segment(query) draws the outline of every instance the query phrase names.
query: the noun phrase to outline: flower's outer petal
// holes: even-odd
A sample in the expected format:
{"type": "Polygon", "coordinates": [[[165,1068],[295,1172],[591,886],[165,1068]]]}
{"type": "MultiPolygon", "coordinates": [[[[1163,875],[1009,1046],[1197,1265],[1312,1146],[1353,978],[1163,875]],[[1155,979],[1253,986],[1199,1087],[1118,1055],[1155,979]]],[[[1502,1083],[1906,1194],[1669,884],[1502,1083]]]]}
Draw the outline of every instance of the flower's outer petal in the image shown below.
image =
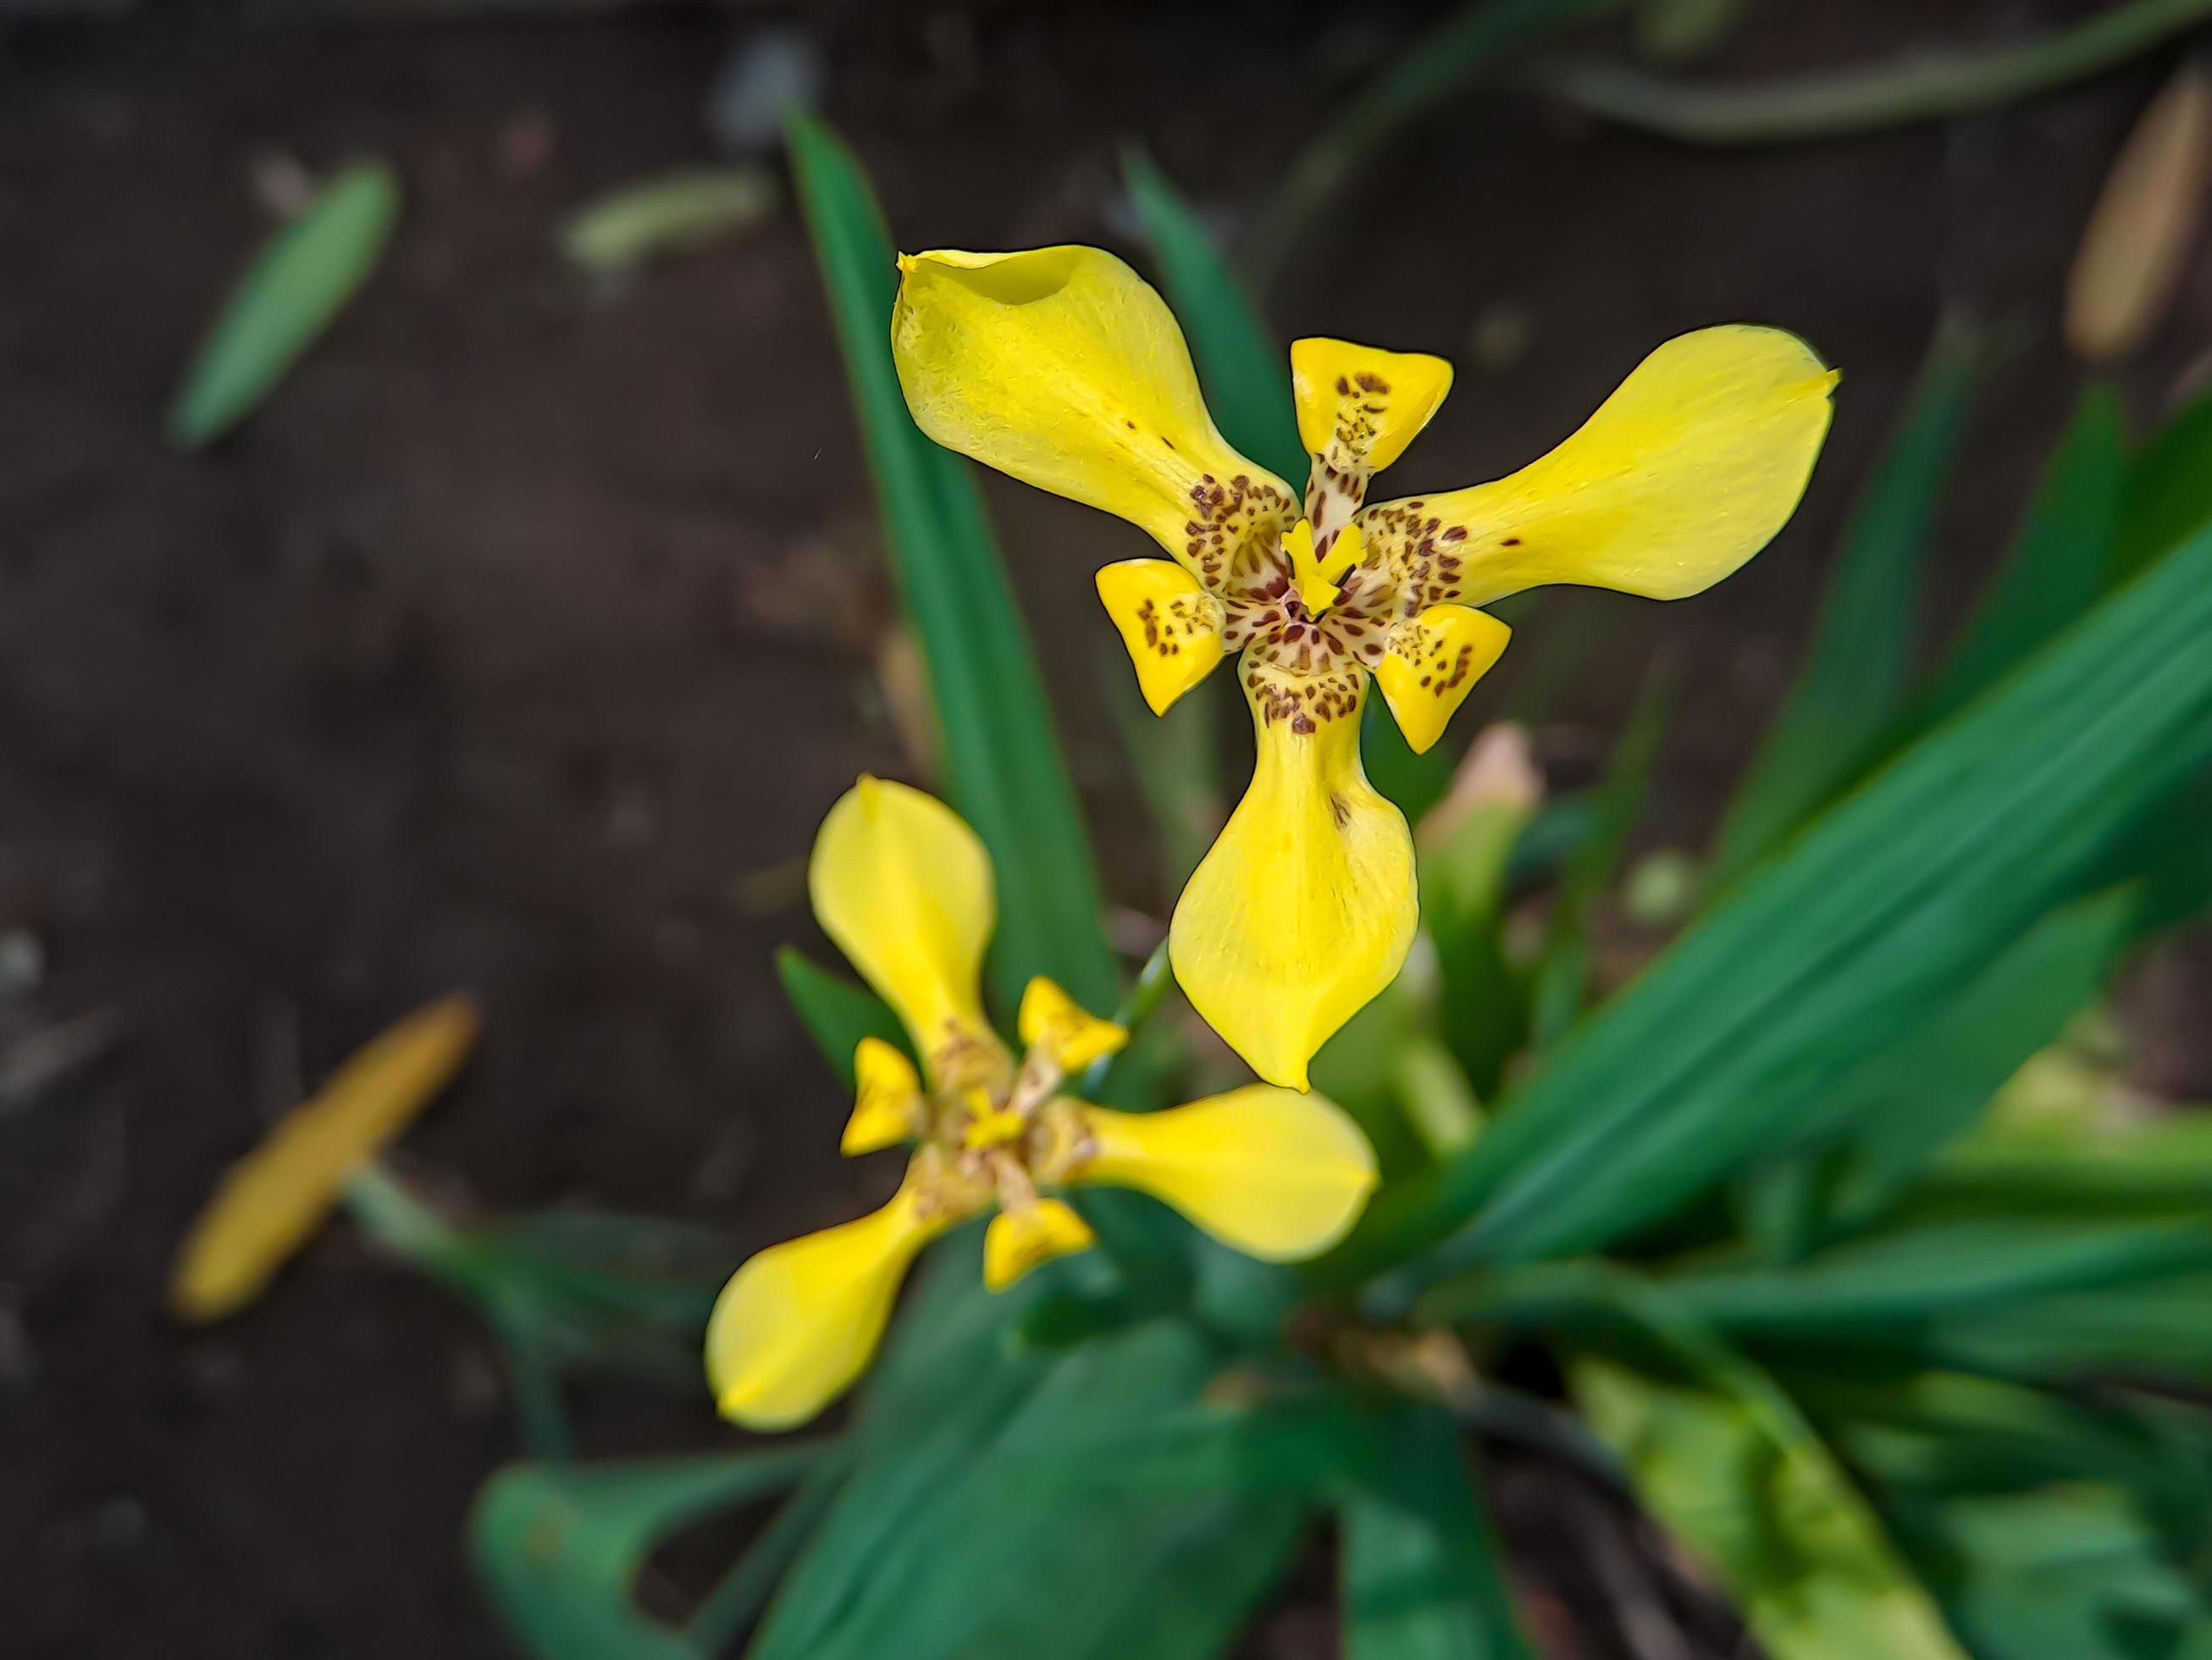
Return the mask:
{"type": "Polygon", "coordinates": [[[1563,583],[1606,587],[1655,599],[1686,598],[1724,578],[1759,551],[1786,523],[1802,496],[1829,426],[1837,374],[1793,335],[1765,327],[1731,324],[1680,336],[1654,350],[1574,435],[1543,458],[1505,478],[1472,489],[1368,507],[1360,516],[1370,550],[1380,550],[1400,581],[1406,615],[1448,600],[1479,606],[1533,586],[1563,583]]]}
{"type": "Polygon", "coordinates": [[[1195,1009],[1264,1079],[1303,1090],[1309,1061],[1327,1037],[1395,978],[1412,944],[1419,915],[1411,839],[1402,814],[1370,786],[1359,762],[1359,671],[1335,678],[1328,690],[1255,667],[1248,653],[1246,678],[1258,739],[1255,772],[1248,793],[1180,897],[1171,925],[1170,957],[1177,978],[1195,1009]]]}
{"type": "Polygon", "coordinates": [[[1045,1048],[1062,1073],[1076,1073],[1126,1046],[1130,1037],[1127,1029],[1114,1022],[1091,1015],[1053,980],[1037,976],[1026,987],[1018,1017],[1018,1032],[1024,1046],[1045,1048]]]}
{"type": "Polygon", "coordinates": [[[957,1085],[969,1056],[1000,1053],[981,1009],[979,970],[996,920],[993,872],[988,853],[974,832],[949,806],[908,786],[865,776],[833,806],[817,836],[808,877],[814,912],[823,930],[901,1018],[939,1085],[957,1085]]]}
{"type": "Polygon", "coordinates": [[[1185,568],[1172,562],[1147,557],[1112,562],[1096,573],[1097,592],[1128,649],[1146,702],[1156,714],[1164,714],[1182,694],[1203,679],[1223,657],[1223,605],[1185,568]]]}
{"type": "Polygon", "coordinates": [[[169,1291],[169,1307],[177,1318],[198,1323],[220,1319],[251,1302],[329,1213],[349,1176],[404,1128],[442,1089],[471,1051],[482,1025],[482,1012],[472,998],[457,994],[419,1009],[350,1056],[313,1097],[285,1116],[259,1145],[231,1167],[180,1249],[169,1291]]]}
{"type": "Polygon", "coordinates": [[[1376,681],[1410,748],[1419,755],[1432,747],[1474,685],[1500,659],[1510,638],[1510,628],[1489,614],[1462,605],[1434,605],[1391,629],[1387,654],[1375,671],[1376,681]]]}
{"type": "Polygon", "coordinates": [[[1256,1085],[1167,1110],[1139,1116],[1090,1108],[1085,1117],[1095,1150],[1077,1179],[1140,1189],[1170,1204],[1212,1236],[1248,1255],[1270,1261],[1295,1261],[1316,1256],[1340,1240],[1357,1219],[1377,1179],[1375,1155],[1359,1128],[1340,1108],[1323,1098],[1256,1085]]]}
{"type": "Polygon", "coordinates": [[[1221,438],[1206,411],[1184,338],[1162,298],[1121,259],[1097,249],[1070,246],[1000,254],[939,251],[901,257],[902,282],[891,325],[894,357],[911,412],[933,440],[1030,484],[1115,514],[1146,530],[1162,547],[1218,589],[1239,548],[1256,536],[1269,548],[1295,514],[1294,496],[1284,482],[1241,456],[1221,438]]]}
{"type": "Polygon", "coordinates": [[[921,1079],[912,1062],[895,1045],[871,1035],[861,1039],[855,1050],[856,1102],[841,1140],[841,1152],[847,1156],[859,1156],[916,1139],[923,1131],[926,1106],[921,1079]]]}
{"type": "Polygon", "coordinates": [[[787,1429],[812,1418],[851,1384],[866,1366],[881,1337],[902,1280],[915,1256],[952,1218],[927,1220],[910,1191],[904,1189],[886,1205],[866,1217],[768,1248],[743,1263],[717,1298],[707,1330],[705,1352],[708,1378],[722,1415],[756,1431],[787,1429]]]}
{"type": "Polygon", "coordinates": [[[1308,453],[1337,472],[1373,472],[1391,466],[1431,419],[1452,386],[1453,370],[1448,361],[1425,354],[1398,353],[1332,338],[1311,337],[1294,341],[1290,351],[1300,435],[1308,453]]]}
{"type": "Polygon", "coordinates": [[[1055,1198],[1042,1198],[1023,1207],[1002,1210],[988,1225],[984,1250],[984,1276],[987,1288],[994,1292],[1006,1289],[1033,1269],[1053,1258],[1088,1249],[1096,1243],[1096,1233],[1069,1205],[1055,1198]]]}

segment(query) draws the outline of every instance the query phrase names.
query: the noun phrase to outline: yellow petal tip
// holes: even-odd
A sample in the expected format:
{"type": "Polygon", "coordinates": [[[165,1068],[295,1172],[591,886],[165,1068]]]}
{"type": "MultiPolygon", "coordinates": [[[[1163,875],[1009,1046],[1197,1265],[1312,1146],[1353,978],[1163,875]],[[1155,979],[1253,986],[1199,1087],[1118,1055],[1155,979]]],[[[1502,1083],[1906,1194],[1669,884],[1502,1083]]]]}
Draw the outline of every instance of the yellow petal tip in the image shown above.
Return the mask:
{"type": "Polygon", "coordinates": [[[1164,715],[1182,696],[1205,678],[1224,656],[1222,605],[1185,568],[1170,561],[1142,557],[1107,565],[1096,574],[1097,589],[1127,650],[1146,703],[1156,715],[1164,715]]]}
{"type": "Polygon", "coordinates": [[[995,1292],[1007,1289],[1032,1270],[1054,1258],[1085,1250],[1096,1243],[1096,1233],[1068,1204],[1057,1199],[1043,1198],[1026,1206],[1003,1211],[993,1219],[985,1233],[984,1275],[987,1289],[995,1292]]]}
{"type": "Polygon", "coordinates": [[[1126,1046],[1130,1037],[1126,1027],[1091,1014],[1051,979],[1037,976],[1026,987],[1018,1017],[1019,1035],[1026,1046],[1044,1048],[1062,1073],[1077,1073],[1126,1046]]]}
{"type": "Polygon", "coordinates": [[[1448,361],[1428,354],[1401,353],[1331,338],[1310,337],[1294,342],[1291,351],[1293,387],[1302,441],[1309,453],[1340,471],[1372,473],[1393,465],[1433,416],[1451,387],[1454,369],[1448,361]]]}
{"type": "Polygon", "coordinates": [[[1498,661],[1510,640],[1510,628],[1487,613],[1463,605],[1438,604],[1392,629],[1388,652],[1376,669],[1376,682],[1410,748],[1418,755],[1431,749],[1475,684],[1498,661]]]}

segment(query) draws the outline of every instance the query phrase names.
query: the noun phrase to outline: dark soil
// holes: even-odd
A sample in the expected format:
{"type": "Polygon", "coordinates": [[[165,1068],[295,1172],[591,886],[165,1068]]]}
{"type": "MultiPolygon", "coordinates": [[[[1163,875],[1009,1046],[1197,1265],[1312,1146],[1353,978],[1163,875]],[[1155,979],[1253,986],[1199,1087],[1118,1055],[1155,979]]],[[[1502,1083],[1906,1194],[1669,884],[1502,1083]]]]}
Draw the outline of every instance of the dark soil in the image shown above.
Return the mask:
{"type": "MultiPolygon", "coordinates": [[[[470,1495],[515,1443],[491,1347],[465,1311],[335,1228],[259,1306],[204,1335],[179,1333],[158,1311],[169,1254],[216,1176],[308,1078],[422,999],[473,986],[491,1013],[481,1058],[405,1148],[493,1208],[583,1203],[714,1222],[743,1250],[850,1213],[882,1175],[835,1157],[842,1101],[775,989],[771,948],[817,939],[793,876],[821,812],[861,769],[908,771],[872,671],[882,598],[865,476],[797,218],[595,297],[562,277],[550,239],[566,209],[648,171],[703,157],[702,92],[757,15],[682,12],[581,21],[248,28],[188,9],[0,34],[0,922],[43,947],[45,973],[0,1004],[9,1045],[93,1012],[114,1021],[112,1048],[0,1116],[0,1655],[450,1657],[503,1653],[460,1554],[470,1495]],[[274,401],[214,455],[185,459],[160,442],[161,409],[203,324],[266,223],[251,179],[272,154],[318,167],[373,150],[404,173],[410,208],[390,265],[274,401]]],[[[1546,612],[1546,628],[1619,628],[1544,734],[1561,777],[1589,772],[1653,650],[1671,642],[1692,672],[1656,812],[1663,837],[1701,836],[1784,680],[1848,500],[1947,301],[2012,323],[2015,349],[1977,429],[1946,525],[1936,605],[1953,615],[2000,545],[2079,381],[2056,337],[2063,268],[2114,145],[2164,66],[2154,63],[2007,114],[1829,146],[1705,154],[1588,126],[1516,92],[1471,92],[1392,151],[1285,275],[1275,322],[1455,356],[1462,386],[1395,483],[1445,486],[1505,471],[1568,431],[1653,344],[1694,325],[1747,318],[1796,329],[1847,371],[1833,441],[1803,513],[1775,549],[1705,600],[1665,609],[1591,594],[1546,612]],[[1527,325],[1526,354],[1485,369],[1468,343],[1505,307],[1527,325]]],[[[838,7],[807,20],[830,52],[830,113],[866,158],[907,246],[1124,240],[1114,204],[1119,147],[1139,139],[1209,208],[1245,211],[1361,61],[1422,16],[1275,9],[838,7]]],[[[1120,528],[1062,503],[993,489],[1104,847],[1139,839],[1096,669],[1104,646],[1085,574],[1130,549],[1120,528]]],[[[2021,6],[1764,8],[1721,68],[1803,68],[2018,23],[2021,6]]],[[[712,1444],[708,1402],[606,1389],[578,1402],[592,1452],[712,1444]]],[[[2204,267],[2128,390],[2149,416],[2212,333],[2212,274],[2204,267]]],[[[1157,873],[1117,854],[1116,897],[1158,915],[1157,873]]],[[[1279,1616],[1279,1653],[1327,1651],[1326,1620],[1279,1616]]]]}

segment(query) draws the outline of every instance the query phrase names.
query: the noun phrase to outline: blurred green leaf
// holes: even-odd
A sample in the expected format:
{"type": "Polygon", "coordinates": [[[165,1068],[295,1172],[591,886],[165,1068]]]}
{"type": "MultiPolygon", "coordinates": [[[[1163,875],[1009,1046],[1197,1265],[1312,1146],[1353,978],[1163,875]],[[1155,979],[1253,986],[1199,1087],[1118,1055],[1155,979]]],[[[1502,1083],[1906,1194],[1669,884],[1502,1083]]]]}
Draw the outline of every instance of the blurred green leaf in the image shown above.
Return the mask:
{"type": "Polygon", "coordinates": [[[896,289],[893,248],[867,180],[847,147],[816,117],[795,112],[787,124],[790,155],[841,345],[877,490],[896,587],[924,655],[943,735],[951,798],[989,848],[995,866],[1000,914],[992,972],[1002,1001],[1011,1008],[1032,975],[1048,974],[1087,1006],[1109,1006],[1116,995],[1115,969],[1101,927],[1103,898],[1040,673],[968,464],[926,439],[909,417],[891,358],[888,328],[896,289]]]}
{"type": "Polygon", "coordinates": [[[774,962],[780,982],[808,1033],[849,1093],[856,1085],[854,1052],[863,1037],[876,1037],[911,1055],[911,1043],[896,1015],[872,992],[844,976],[822,968],[795,947],[786,946],[777,950],[774,962]]]}
{"type": "Polygon", "coordinates": [[[382,161],[365,161],[334,173],[298,216],[268,240],[231,293],[189,369],[168,410],[167,429],[171,443],[194,450],[213,443],[265,399],[332,323],[374,272],[391,239],[400,213],[401,191],[397,173],[382,161]]]}
{"type": "Polygon", "coordinates": [[[1616,11],[1624,0],[1478,0],[1461,6],[1346,98],[1316,106],[1336,112],[1292,159],[1276,190],[1246,238],[1243,264],[1263,289],[1272,280],[1309,227],[1394,134],[1476,76],[1546,36],[1616,11]]]}
{"type": "Polygon", "coordinates": [[[2205,763],[2212,737],[2212,532],[2202,533],[2100,606],[2031,663],[1855,792],[1684,935],[1606,1008],[1578,1026],[1468,1152],[1401,1195],[1382,1195],[1334,1266],[1338,1273],[1373,1272],[1422,1239],[1458,1230],[1380,1297],[1388,1306],[1422,1284],[1475,1262],[1522,1260],[1595,1250],[1674,1210],[1764,1151],[1787,1145],[1833,1078],[1883,1049],[1900,1025],[1955,993],[2063,897],[2139,813],[2205,763]]]}
{"type": "Polygon", "coordinates": [[[1586,1357],[1571,1365],[1574,1395],[1588,1422],[1626,1459],[1644,1502],[1723,1584],[1765,1653],[1782,1660],[1966,1660],[1926,1590],[1898,1554],[1873,1511],[1827,1450],[1771,1383],[1738,1361],[1690,1386],[1659,1381],[1607,1361],[1586,1357]]]}
{"type": "Polygon", "coordinates": [[[1193,348],[1212,416],[1223,435],[1240,452],[1297,485],[1309,465],[1292,405],[1287,352],[1269,331],[1252,296],[1221,256],[1204,223],[1158,167],[1140,151],[1131,149],[1122,158],[1125,184],[1159,265],[1163,286],[1193,348]]]}
{"type": "Polygon", "coordinates": [[[1551,88],[1591,113],[1694,143],[1765,143],[1823,138],[1954,117],[2010,104],[2108,70],[2212,15],[2212,0],[2123,0],[2039,38],[1976,50],[1916,51],[1890,64],[1741,85],[1719,86],[1668,82],[1618,64],[1588,63],[1547,78],[1551,88]]]}
{"type": "Polygon", "coordinates": [[[592,277],[608,277],[655,259],[692,252],[760,224],[773,213],[781,193],[774,174],[758,164],[681,168],[628,185],[580,208],[562,226],[560,240],[564,256],[579,271],[592,277]]]}
{"type": "Polygon", "coordinates": [[[2117,580],[2132,577],[2212,521],[2212,392],[2203,393],[2144,444],[2128,468],[2114,566],[2117,580]]]}
{"type": "Polygon", "coordinates": [[[2095,1134],[2065,1129],[2041,1134],[1975,1134],[1953,1145],[1915,1191],[1915,1205],[1931,1213],[2029,1213],[2147,1217],[2165,1213],[2183,1217],[2212,1212],[2212,1114],[2198,1111],[2095,1134]]]}
{"type": "Polygon", "coordinates": [[[1182,696],[1163,715],[1155,715],[1146,703],[1118,645],[1104,666],[1109,701],[1158,833],[1170,895],[1179,892],[1224,824],[1228,812],[1220,790],[1224,775],[1217,727],[1221,715],[1219,679],[1209,679],[1182,696]]]}
{"type": "Polygon", "coordinates": [[[1531,1044],[1540,1051],[1551,1046],[1580,1015],[1587,995],[1592,929],[1597,907],[1617,875],[1631,832],[1642,809],[1674,702],[1674,674],[1663,666],[1651,672],[1616,745],[1595,797],[1594,832],[1574,850],[1566,866],[1534,979],[1531,1044]]]}
{"type": "Polygon", "coordinates": [[[1714,50],[1734,30],[1748,8],[1748,0],[1638,0],[1634,13],[1637,45],[1646,58],[1662,64],[1677,64],[1714,50]]]}
{"type": "Polygon", "coordinates": [[[2049,463],[2013,549],[1951,652],[1931,696],[1917,714],[1930,727],[1962,707],[2093,606],[2113,583],[2113,556],[2127,465],[2127,434],[2118,399],[2109,387],[2094,385],[2083,391],[2070,423],[2049,463]]]}
{"type": "Polygon", "coordinates": [[[479,1493],[471,1521],[469,1542],[480,1578],[516,1644],[539,1660],[704,1660],[711,1651],[636,1607],[633,1590],[640,1570],[659,1543],[695,1522],[784,1488],[800,1478],[823,1454],[825,1444],[786,1444],[771,1450],[594,1466],[514,1464],[495,1474],[479,1493]]]}
{"type": "Polygon", "coordinates": [[[1437,1408],[1405,1408],[1390,1413],[1381,1429],[1383,1465],[1377,1481],[1355,1487],[1340,1504],[1344,1651],[1347,1660],[1529,1660],[1531,1651],[1518,1630],[1497,1542],[1474,1483],[1465,1444],[1449,1415],[1437,1408]]]}
{"type": "Polygon", "coordinates": [[[1898,426],[1861,496],[1840,543],[1814,631],[1794,684],[1730,805],[1715,855],[1715,879],[1730,879],[1765,857],[1853,777],[1873,743],[1905,708],[1920,622],[1922,574],[1941,502],[1966,428],[1986,352],[1978,332],[1948,319],[1938,331],[1898,426]]]}

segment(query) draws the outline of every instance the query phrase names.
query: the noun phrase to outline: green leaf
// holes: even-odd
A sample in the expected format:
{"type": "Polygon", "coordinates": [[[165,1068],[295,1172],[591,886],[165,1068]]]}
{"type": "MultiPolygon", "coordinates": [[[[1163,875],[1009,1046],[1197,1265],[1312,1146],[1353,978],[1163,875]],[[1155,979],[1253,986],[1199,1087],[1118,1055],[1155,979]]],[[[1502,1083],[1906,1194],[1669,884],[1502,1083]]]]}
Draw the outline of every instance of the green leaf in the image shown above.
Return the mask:
{"type": "Polygon", "coordinates": [[[1583,1011],[1587,990],[1591,928],[1598,903],[1613,882],[1633,825],[1642,809],[1674,702],[1674,674],[1662,667],[1651,672],[1615,748],[1595,798],[1594,832],[1572,854],[1564,875],[1534,976],[1531,1042],[1539,1051],[1555,1043],[1583,1011]]]}
{"type": "Polygon", "coordinates": [[[1641,1500],[1724,1586],[1764,1651],[1776,1660],[1966,1660],[1927,1591],[1903,1561],[1873,1511],[1827,1449],[1771,1383],[1735,1359],[1689,1385],[1659,1380],[1607,1361],[1585,1357],[1571,1365],[1574,1393],[1588,1422],[1627,1462],[1641,1500]]]}
{"type": "Polygon", "coordinates": [[[390,240],[400,212],[401,186],[392,167],[380,160],[350,165],[328,179],[297,218],[270,239],[234,289],[201,347],[169,409],[166,428],[171,443],[196,450],[214,442],[263,402],[330,326],[375,270],[390,240]]]}
{"type": "Polygon", "coordinates": [[[1985,356],[1978,335],[1948,320],[1939,330],[1888,447],[1862,495],[1841,541],[1814,635],[1795,683],[1731,803],[1715,856],[1715,878],[1726,880],[1756,863],[1852,778],[1867,751],[1905,706],[1920,617],[1922,570],[1985,356]]]}
{"type": "Polygon", "coordinates": [[[1211,413],[1219,430],[1235,448],[1268,469],[1294,481],[1304,477],[1308,463],[1291,401],[1287,353],[1268,330],[1250,294],[1221,256],[1203,222],[1157,166],[1140,151],[1131,149],[1123,155],[1124,181],[1159,265],[1163,287],[1192,347],[1211,413]]]}
{"type": "Polygon", "coordinates": [[[1464,1443],[1449,1415],[1437,1408],[1394,1411],[1382,1426],[1384,1468],[1380,1481],[1355,1488],[1340,1505],[1345,1655],[1347,1660],[1528,1660],[1531,1652],[1517,1627],[1495,1536],[1474,1486],[1464,1443]]]}
{"type": "Polygon", "coordinates": [[[2075,25],[2027,41],[1975,50],[1915,51],[1893,63],[1747,85],[1711,86],[1668,82],[1616,64],[1589,64],[1547,78],[1551,88],[1590,112],[1696,144],[1763,143],[1817,139],[1949,118],[2005,106],[2108,70],[2212,16],[2212,0],[2134,0],[2092,11],[2075,25]]]}
{"type": "Polygon", "coordinates": [[[1218,834],[1228,816],[1220,790],[1223,775],[1218,727],[1223,712],[1219,694],[1225,689],[1220,678],[1209,679],[1180,698],[1164,715],[1155,715],[1145,702],[1125,656],[1116,646],[1104,668],[1108,698],[1157,833],[1170,894],[1178,893],[1218,834]]]}
{"type": "Polygon", "coordinates": [[[793,946],[778,949],[774,961],[779,982],[808,1033],[849,1093],[856,1085],[854,1052],[863,1037],[876,1037],[911,1055],[911,1043],[895,1013],[873,994],[851,980],[819,966],[793,946]]]}
{"type": "Polygon", "coordinates": [[[2132,577],[2212,521],[2212,392],[2203,393],[2150,439],[2135,458],[2128,472],[2114,564],[2118,578],[2132,577]]]}
{"type": "Polygon", "coordinates": [[[1031,976],[1048,974],[1089,1007],[1110,1006],[1117,988],[1114,963],[1102,930],[1103,896],[1069,774],[1054,733],[1044,685],[968,464],[926,439],[909,417],[890,356],[889,322],[896,293],[893,248],[867,181],[848,149],[816,117],[797,112],[787,122],[789,152],[841,344],[878,496],[899,601],[922,650],[944,739],[951,799],[989,848],[995,865],[1000,921],[991,966],[1001,1000],[1011,1008],[1031,976]]]}
{"type": "Polygon", "coordinates": [[[1261,288],[1269,283],[1307,229],[1389,138],[1413,119],[1438,105],[1471,80],[1544,37],[1618,10],[1624,0],[1474,0],[1458,8],[1342,103],[1339,113],[1295,156],[1246,240],[1243,264],[1261,288]]]}
{"type": "Polygon", "coordinates": [[[515,1642],[538,1660],[703,1660],[706,1653],[678,1630],[643,1613],[633,1600],[637,1573],[659,1544],[691,1523],[787,1487],[823,1456],[823,1444],[785,1444],[773,1450],[592,1466],[515,1463],[495,1474],[478,1494],[470,1523],[470,1548],[481,1580],[515,1642]]]}
{"type": "Polygon", "coordinates": [[[1764,1151],[1788,1144],[1834,1078],[1885,1048],[1896,1031],[1966,985],[2084,876],[2113,840],[2212,751],[2212,532],[2204,532],[2103,604],[2037,659],[1840,803],[1677,941],[1614,1001],[1577,1028],[1468,1152],[1401,1195],[1382,1195],[1334,1266],[1341,1274],[1385,1264],[1422,1238],[1458,1230],[1381,1298],[1393,1304],[1416,1286],[1477,1262],[1522,1260],[1596,1250],[1686,1203],[1764,1151]]]}
{"type": "Polygon", "coordinates": [[[569,263],[587,276],[607,277],[659,258],[695,252],[763,222],[774,210],[781,192],[774,174],[757,163],[737,166],[683,167],[627,186],[591,203],[571,216],[561,231],[561,246],[569,263]]]}
{"type": "Polygon", "coordinates": [[[1665,64],[1677,63],[1705,54],[1717,47],[1740,22],[1748,6],[1748,0],[1638,0],[1635,9],[1636,40],[1645,58],[1665,64]]]}
{"type": "Polygon", "coordinates": [[[1955,645],[1920,716],[1930,727],[1962,707],[2093,606],[2113,584],[2113,559],[2127,461],[2126,427],[2117,398],[2108,386],[2093,386],[2083,392],[2070,423],[2048,465],[2014,547],[1955,645]]]}

